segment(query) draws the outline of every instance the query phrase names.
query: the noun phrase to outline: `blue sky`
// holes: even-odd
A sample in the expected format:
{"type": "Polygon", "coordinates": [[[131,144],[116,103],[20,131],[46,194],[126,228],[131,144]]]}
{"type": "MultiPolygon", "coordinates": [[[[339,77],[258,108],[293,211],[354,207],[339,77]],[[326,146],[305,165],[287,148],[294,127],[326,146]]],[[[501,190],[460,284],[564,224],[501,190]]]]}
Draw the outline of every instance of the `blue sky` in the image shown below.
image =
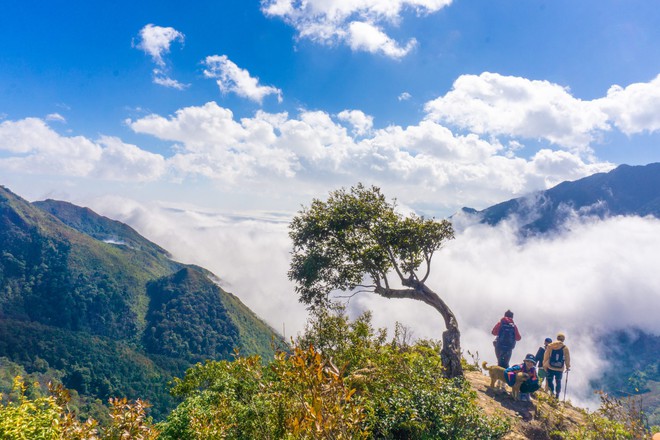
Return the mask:
{"type": "MultiPolygon", "coordinates": [[[[52,198],[70,201],[127,223],[172,252],[176,259],[205,266],[220,276],[227,287],[268,322],[290,335],[303,328],[306,315],[286,277],[290,247],[286,224],[299,207],[338,188],[359,182],[378,185],[403,208],[444,218],[464,206],[480,208],[621,165],[660,162],[660,10],[655,2],[631,0],[488,0],[271,0],[98,2],[94,1],[4,1],[0,13],[0,183],[29,200],[52,198]]],[[[490,328],[502,314],[502,304],[513,304],[524,338],[520,350],[535,351],[549,330],[541,315],[567,333],[585,368],[576,370],[573,391],[589,395],[589,374],[605,365],[591,335],[595,332],[635,326],[660,335],[654,311],[660,307],[660,279],[657,275],[659,220],[620,218],[595,223],[575,223],[562,236],[519,243],[511,225],[466,227],[440,254],[429,281],[455,309],[463,330],[464,348],[490,353],[490,328]],[[548,309],[547,297],[557,298],[560,308],[548,309]]],[[[412,326],[417,337],[437,337],[442,329],[437,314],[423,305],[386,301],[367,295],[354,298],[350,310],[373,309],[376,325],[391,325],[397,320],[412,326]]]]}
{"type": "Polygon", "coordinates": [[[659,160],[660,91],[660,12],[651,2],[571,1],[365,0],[359,2],[266,0],[260,1],[204,1],[183,7],[179,2],[8,2],[0,19],[0,123],[0,167],[6,171],[3,183],[35,198],[55,192],[66,198],[86,197],[118,191],[138,197],[174,200],[193,191],[193,202],[203,204],[217,193],[225,199],[258,199],[268,187],[266,202],[213,204],[215,208],[290,209],[336,187],[363,181],[376,184],[423,212],[444,215],[463,205],[480,207],[621,164],[643,164],[659,160]],[[20,139],[29,131],[33,139],[19,148],[20,139]],[[621,94],[608,96],[611,86],[619,86],[621,94]],[[238,72],[251,83],[238,84],[238,72]],[[208,124],[220,124],[201,137],[208,124]],[[186,116],[190,127],[179,126],[186,116]]]}

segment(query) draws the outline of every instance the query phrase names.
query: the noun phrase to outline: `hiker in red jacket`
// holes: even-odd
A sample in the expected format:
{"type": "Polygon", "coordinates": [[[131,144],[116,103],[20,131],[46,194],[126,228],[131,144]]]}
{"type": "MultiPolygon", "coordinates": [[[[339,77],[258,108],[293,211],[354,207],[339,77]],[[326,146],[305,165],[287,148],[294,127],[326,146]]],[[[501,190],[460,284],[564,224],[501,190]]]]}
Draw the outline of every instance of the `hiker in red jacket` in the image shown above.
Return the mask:
{"type": "Polygon", "coordinates": [[[512,355],[512,351],[516,344],[516,342],[521,340],[521,336],[516,325],[513,321],[513,312],[507,310],[504,315],[504,316],[495,326],[492,331],[493,335],[497,336],[493,343],[495,351],[499,367],[508,368],[510,359],[512,355]]]}

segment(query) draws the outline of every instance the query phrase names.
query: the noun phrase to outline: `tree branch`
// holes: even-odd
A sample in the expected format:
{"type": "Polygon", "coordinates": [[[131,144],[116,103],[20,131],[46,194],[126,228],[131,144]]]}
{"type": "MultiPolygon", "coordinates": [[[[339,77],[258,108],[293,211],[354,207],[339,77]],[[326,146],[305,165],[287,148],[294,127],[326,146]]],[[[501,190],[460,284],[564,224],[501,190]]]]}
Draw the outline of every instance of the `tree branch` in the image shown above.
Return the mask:
{"type": "Polygon", "coordinates": [[[398,266],[397,261],[393,254],[391,249],[388,247],[386,247],[388,255],[389,255],[391,263],[395,270],[397,274],[400,278],[402,282],[405,278],[403,274],[401,272],[398,266]]]}
{"type": "Polygon", "coordinates": [[[418,300],[422,300],[421,293],[414,289],[394,289],[381,287],[377,287],[374,292],[383,297],[391,299],[394,298],[405,298],[418,300]]]}
{"type": "Polygon", "coordinates": [[[333,297],[335,298],[345,299],[349,299],[349,300],[359,293],[372,293],[375,291],[373,290],[358,290],[351,293],[352,294],[344,295],[337,295],[333,297]]]}
{"type": "Polygon", "coordinates": [[[426,252],[425,254],[426,268],[426,272],[424,276],[420,282],[424,284],[430,274],[430,263],[432,254],[430,255],[429,256],[426,252]]]}

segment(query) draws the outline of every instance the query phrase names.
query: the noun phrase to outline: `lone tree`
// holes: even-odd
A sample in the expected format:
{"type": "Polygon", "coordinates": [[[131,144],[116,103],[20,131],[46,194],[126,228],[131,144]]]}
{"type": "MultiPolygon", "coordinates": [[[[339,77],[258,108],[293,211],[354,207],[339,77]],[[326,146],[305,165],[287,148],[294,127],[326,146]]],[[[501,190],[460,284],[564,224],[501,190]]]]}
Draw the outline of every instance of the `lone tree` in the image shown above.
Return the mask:
{"type": "Polygon", "coordinates": [[[300,296],[300,301],[312,308],[326,305],[330,302],[329,293],[339,290],[352,293],[365,292],[374,293],[387,298],[408,298],[421,301],[434,307],[444,318],[446,329],[443,333],[441,356],[444,376],[451,378],[463,375],[460,359],[460,334],[455,316],[445,302],[425,284],[429,276],[432,256],[448,240],[454,238],[452,224],[446,220],[438,221],[413,215],[403,216],[395,211],[396,202],[388,203],[378,187],[365,188],[361,183],[349,190],[342,189],[332,192],[327,201],[314,200],[309,208],[301,210],[291,223],[289,235],[293,241],[292,263],[288,276],[296,285],[296,291],[300,296]],[[397,278],[399,288],[393,287],[390,281],[397,278]]]}

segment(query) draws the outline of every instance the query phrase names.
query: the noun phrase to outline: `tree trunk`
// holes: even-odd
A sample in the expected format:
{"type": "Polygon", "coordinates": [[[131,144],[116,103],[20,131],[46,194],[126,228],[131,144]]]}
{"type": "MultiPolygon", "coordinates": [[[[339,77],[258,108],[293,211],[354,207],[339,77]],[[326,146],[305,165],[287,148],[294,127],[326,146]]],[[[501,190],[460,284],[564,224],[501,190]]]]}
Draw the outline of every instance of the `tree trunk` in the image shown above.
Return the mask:
{"type": "Polygon", "coordinates": [[[445,322],[446,329],[442,335],[442,343],[441,358],[443,366],[443,377],[450,378],[463,377],[463,372],[461,362],[460,333],[457,321],[454,314],[447,305],[435,292],[430,289],[422,282],[408,279],[403,282],[404,285],[412,290],[401,290],[395,289],[377,288],[375,292],[382,296],[390,298],[409,298],[422,301],[432,306],[441,314],[445,322]]]}

